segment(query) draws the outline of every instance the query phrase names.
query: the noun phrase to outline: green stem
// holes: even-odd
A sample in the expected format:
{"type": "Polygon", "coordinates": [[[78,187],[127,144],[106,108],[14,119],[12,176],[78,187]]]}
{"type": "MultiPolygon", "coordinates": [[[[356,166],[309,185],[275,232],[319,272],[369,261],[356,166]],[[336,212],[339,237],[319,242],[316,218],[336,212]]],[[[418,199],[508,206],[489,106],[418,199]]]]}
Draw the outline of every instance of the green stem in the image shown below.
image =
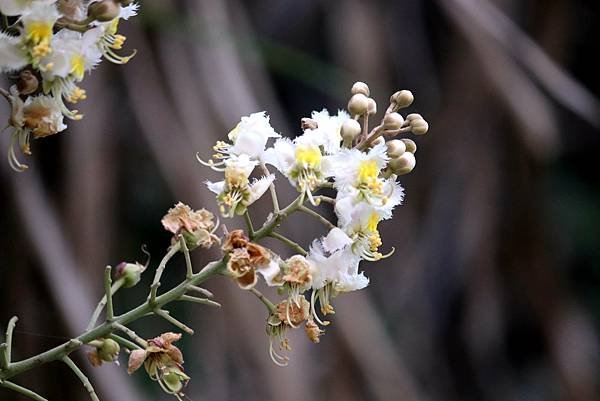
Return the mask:
{"type": "Polygon", "coordinates": [[[157,309],[156,311],[155,309],[155,314],[161,317],[173,325],[177,327],[185,332],[190,335],[194,335],[194,330],[170,315],[169,312],[161,309],[157,309]]]}
{"type": "Polygon", "coordinates": [[[322,195],[319,195],[314,197],[315,200],[319,200],[321,202],[325,202],[335,206],[336,202],[337,201],[333,198],[322,195]]]}
{"type": "Polygon", "coordinates": [[[0,343],[0,370],[5,369],[9,364],[8,356],[7,355],[7,345],[6,343],[2,343],[1,345],[0,343]]]}
{"type": "Polygon", "coordinates": [[[122,346],[130,350],[131,350],[141,349],[141,347],[133,342],[113,333],[109,335],[109,338],[120,344],[122,346]]]}
{"type": "Polygon", "coordinates": [[[14,329],[18,320],[18,316],[13,316],[9,321],[6,332],[5,342],[6,344],[6,349],[4,353],[5,355],[5,362],[8,368],[10,366],[12,357],[12,337],[14,329]]]}
{"type": "Polygon", "coordinates": [[[317,212],[303,205],[302,205],[300,206],[299,206],[298,210],[311,216],[316,218],[317,219],[329,229],[335,228],[336,226],[334,225],[328,220],[317,212]]]}
{"type": "Polygon", "coordinates": [[[221,307],[221,304],[215,301],[210,300],[208,299],[195,297],[187,295],[182,295],[180,299],[178,300],[182,301],[186,301],[201,304],[217,307],[221,307]]]}
{"type": "Polygon", "coordinates": [[[252,288],[248,291],[250,292],[256,296],[267,308],[271,314],[273,314],[277,313],[277,310],[275,305],[265,296],[258,290],[256,288],[252,288]]]}
{"type": "Polygon", "coordinates": [[[131,339],[135,341],[141,346],[145,348],[148,345],[147,342],[131,329],[122,324],[118,323],[115,324],[115,329],[124,333],[128,335],[131,339]]]}
{"type": "MultiPolygon", "coordinates": [[[[280,209],[279,206],[278,199],[276,191],[275,186],[272,182],[269,187],[273,205],[273,209],[274,213],[278,213],[280,209]]],[[[268,169],[264,163],[261,163],[260,165],[263,172],[266,176],[267,176],[271,175],[268,169]]]]}
{"type": "Polygon", "coordinates": [[[247,227],[249,237],[252,238],[254,235],[255,234],[254,229],[252,222],[251,217],[248,210],[247,209],[243,216],[247,227]]]}
{"type": "Polygon", "coordinates": [[[87,377],[77,366],[68,356],[63,356],[62,360],[76,375],[81,381],[83,385],[89,393],[90,397],[93,401],[99,401],[98,397],[95,392],[93,387],[87,377]]]}
{"type": "Polygon", "coordinates": [[[186,279],[190,280],[193,275],[193,268],[192,264],[188,247],[183,236],[181,236],[180,239],[180,246],[184,255],[186,266],[186,279]]]}
{"type": "Polygon", "coordinates": [[[12,390],[32,399],[38,401],[48,401],[47,399],[41,396],[33,391],[6,380],[0,380],[0,387],[3,387],[12,390]]]}
{"type": "Polygon", "coordinates": [[[288,238],[274,231],[269,234],[269,237],[271,237],[278,240],[287,245],[303,256],[305,256],[308,254],[306,250],[301,247],[300,245],[288,238]]]}
{"type": "Polygon", "coordinates": [[[257,241],[269,235],[276,227],[280,225],[282,221],[286,218],[292,213],[299,209],[304,201],[304,194],[300,194],[295,200],[282,210],[277,213],[273,213],[271,216],[263,225],[259,230],[255,232],[251,239],[257,241]]]}
{"type": "Polygon", "coordinates": [[[157,294],[157,290],[160,285],[160,279],[167,264],[170,259],[180,250],[181,244],[182,243],[178,242],[171,246],[166,254],[159,264],[154,277],[149,298],[152,305],[156,304],[157,294]]]}
{"type": "Polygon", "coordinates": [[[212,262],[200,272],[195,274],[190,281],[185,281],[163,294],[156,297],[155,302],[152,306],[148,300],[137,307],[127,312],[122,315],[116,316],[114,322],[106,322],[95,328],[85,332],[76,338],[49,350],[24,360],[12,363],[8,368],[0,371],[0,380],[5,380],[44,364],[61,359],[78,348],[83,344],[98,338],[106,337],[120,325],[125,325],[142,317],[153,311],[156,307],[160,307],[178,299],[187,291],[190,285],[197,285],[218,274],[225,268],[225,259],[212,262]]]}
{"type": "Polygon", "coordinates": [[[191,285],[187,287],[190,291],[194,291],[200,294],[210,298],[214,297],[214,294],[208,290],[197,286],[191,285]]]}
{"type": "MultiPolygon", "coordinates": [[[[94,311],[86,329],[86,331],[91,330],[95,325],[99,317],[107,302],[106,293],[99,302],[95,310],[94,311]]],[[[111,289],[111,294],[114,295],[123,285],[125,281],[125,278],[120,278],[112,284],[111,289]]]]}
{"type": "Polygon", "coordinates": [[[112,267],[108,265],[105,269],[104,280],[105,293],[106,301],[106,321],[112,321],[114,317],[114,313],[112,297],[112,280],[111,275],[112,267]]]}

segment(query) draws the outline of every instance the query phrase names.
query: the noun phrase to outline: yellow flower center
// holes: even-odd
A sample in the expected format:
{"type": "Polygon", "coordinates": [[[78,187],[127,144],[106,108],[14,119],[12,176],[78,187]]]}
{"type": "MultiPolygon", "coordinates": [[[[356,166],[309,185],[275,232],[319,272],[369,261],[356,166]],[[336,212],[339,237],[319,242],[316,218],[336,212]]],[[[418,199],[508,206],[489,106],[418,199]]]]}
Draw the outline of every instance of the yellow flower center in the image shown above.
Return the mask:
{"type": "Polygon", "coordinates": [[[81,55],[74,55],[71,59],[71,70],[70,72],[75,76],[77,80],[82,80],[85,72],[85,60],[83,56],[81,55]]]}
{"type": "Polygon", "coordinates": [[[367,183],[377,178],[379,171],[376,161],[372,160],[365,160],[360,162],[358,170],[358,180],[362,183],[367,183]]]}
{"type": "Polygon", "coordinates": [[[318,147],[314,146],[306,146],[304,147],[299,147],[296,149],[295,156],[296,162],[301,165],[307,167],[311,167],[314,169],[318,169],[320,166],[322,156],[320,151],[318,147]]]}
{"type": "Polygon", "coordinates": [[[379,217],[377,213],[372,213],[370,217],[369,218],[367,225],[367,230],[370,232],[376,232],[379,221],[379,217]]]}
{"type": "Polygon", "coordinates": [[[45,22],[37,21],[29,22],[25,28],[26,32],[26,38],[31,42],[36,45],[42,43],[42,42],[49,43],[52,37],[53,32],[52,30],[53,26],[45,22]]]}
{"type": "Polygon", "coordinates": [[[245,173],[242,169],[232,168],[227,168],[225,171],[225,180],[229,188],[241,188],[245,187],[248,183],[248,178],[245,173]]]}

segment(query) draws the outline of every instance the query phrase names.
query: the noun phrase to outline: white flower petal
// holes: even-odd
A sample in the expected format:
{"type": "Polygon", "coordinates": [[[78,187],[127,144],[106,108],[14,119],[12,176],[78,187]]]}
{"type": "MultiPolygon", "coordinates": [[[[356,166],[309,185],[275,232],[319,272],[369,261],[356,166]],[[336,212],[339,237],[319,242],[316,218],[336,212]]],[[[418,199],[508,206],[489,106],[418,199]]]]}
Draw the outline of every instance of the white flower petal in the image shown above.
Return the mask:
{"type": "Polygon", "coordinates": [[[274,181],[275,177],[272,173],[270,175],[262,177],[261,179],[255,181],[249,186],[250,194],[249,198],[245,204],[248,206],[253,203],[261,197],[268,189],[271,183],[274,181]]]}
{"type": "Polygon", "coordinates": [[[323,238],[322,243],[324,250],[330,253],[335,252],[349,245],[353,242],[351,238],[339,228],[335,228],[331,229],[325,238],[323,238]]]}
{"type": "Polygon", "coordinates": [[[221,181],[217,182],[206,181],[205,183],[210,191],[216,194],[219,194],[223,192],[225,184],[225,181],[221,181]]]}
{"type": "Polygon", "coordinates": [[[280,286],[283,284],[274,280],[279,275],[280,271],[280,267],[278,258],[273,258],[267,265],[259,268],[257,270],[263,277],[268,286],[280,286]]]}
{"type": "Polygon", "coordinates": [[[19,37],[10,36],[0,32],[0,72],[9,72],[18,70],[26,66],[29,62],[26,54],[19,45],[19,37]]]}

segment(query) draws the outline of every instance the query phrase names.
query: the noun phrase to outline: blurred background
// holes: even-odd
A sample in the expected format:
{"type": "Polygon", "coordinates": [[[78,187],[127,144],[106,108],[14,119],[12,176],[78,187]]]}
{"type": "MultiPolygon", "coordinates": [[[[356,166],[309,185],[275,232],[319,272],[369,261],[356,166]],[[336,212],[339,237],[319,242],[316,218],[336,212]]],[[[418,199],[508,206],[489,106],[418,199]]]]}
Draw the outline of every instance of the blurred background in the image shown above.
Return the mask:
{"type": "MultiPolygon", "coordinates": [[[[319,345],[310,344],[301,331],[290,336],[294,350],[288,368],[278,368],[269,360],[263,306],[227,279],[217,278],[207,284],[223,307],[220,311],[197,305],[175,305],[171,312],[196,329],[196,334],[181,341],[191,381],[186,392],[190,400],[441,400],[591,401],[600,399],[600,196],[598,158],[600,150],[600,47],[600,2],[579,0],[295,1],[158,0],[142,2],[141,15],[120,26],[128,40],[126,48],[140,51],[128,65],[120,67],[105,62],[83,83],[89,98],[78,107],[87,115],[82,122],[71,122],[67,133],[33,142],[29,171],[18,175],[0,163],[0,327],[14,314],[20,317],[14,341],[16,358],[28,357],[81,332],[101,294],[104,265],[146,259],[139,248],[146,243],[155,266],[171,241],[159,219],[178,200],[217,212],[214,199],[202,183],[218,176],[195,162],[196,151],[208,158],[213,143],[226,135],[242,115],[267,109],[276,130],[291,138],[300,133],[299,120],[315,110],[345,108],[353,81],[367,81],[382,111],[394,90],[411,89],[417,99],[408,111],[422,113],[431,125],[428,135],[417,138],[417,169],[401,180],[407,192],[405,203],[381,228],[385,246],[397,248],[394,256],[380,263],[363,266],[372,283],[366,290],[334,299],[337,313],[319,345]]],[[[81,351],[73,356],[86,367],[102,400],[169,400],[142,372],[128,377],[123,366],[90,367],[81,351]]],[[[58,362],[31,371],[17,379],[52,400],[84,400],[89,397],[71,372],[58,362]]],[[[294,217],[283,226],[283,231],[306,246],[323,227],[294,217]]],[[[146,296],[151,274],[141,284],[114,297],[117,313],[140,303],[146,296]]],[[[144,338],[172,329],[157,318],[149,318],[131,326],[144,338]]],[[[183,259],[175,259],[162,284],[174,284],[183,277],[183,259]]],[[[197,269],[218,254],[198,251],[193,254],[197,269]]],[[[253,219],[264,217],[270,204],[266,197],[253,219]]],[[[23,399],[0,389],[0,401],[23,399]]],[[[279,186],[284,202],[295,195],[279,186]]],[[[1,106],[0,120],[7,118],[8,106],[1,106]]],[[[2,152],[6,151],[8,134],[2,134],[2,152]]],[[[243,223],[226,221],[230,229],[243,223]]]]}

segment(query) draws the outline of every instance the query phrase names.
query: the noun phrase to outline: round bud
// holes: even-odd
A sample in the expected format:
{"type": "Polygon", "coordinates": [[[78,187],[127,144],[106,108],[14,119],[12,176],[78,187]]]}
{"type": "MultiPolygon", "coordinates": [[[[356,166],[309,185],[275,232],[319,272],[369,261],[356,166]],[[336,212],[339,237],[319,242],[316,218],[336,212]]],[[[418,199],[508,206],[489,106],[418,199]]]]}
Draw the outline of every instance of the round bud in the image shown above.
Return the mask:
{"type": "Polygon", "coordinates": [[[385,129],[390,130],[396,130],[401,128],[403,123],[404,123],[404,119],[403,118],[399,113],[394,112],[392,113],[387,113],[384,117],[384,121],[383,119],[385,129]]]}
{"type": "Polygon", "coordinates": [[[353,84],[353,85],[351,89],[351,93],[354,95],[355,94],[362,94],[366,96],[370,96],[370,90],[367,84],[363,82],[358,81],[353,84]]]}
{"type": "Polygon", "coordinates": [[[390,158],[396,158],[400,156],[404,153],[406,152],[406,145],[403,141],[398,139],[393,139],[395,140],[391,140],[386,143],[387,147],[387,153],[390,158]]]}
{"type": "Polygon", "coordinates": [[[396,104],[398,108],[404,108],[409,106],[413,103],[414,99],[413,93],[407,90],[402,90],[394,93],[391,97],[390,102],[396,104]]]}
{"type": "Polygon", "coordinates": [[[126,288],[130,288],[136,285],[141,279],[141,275],[145,269],[145,267],[138,263],[130,263],[122,262],[115,268],[115,279],[119,279],[123,278],[124,281],[123,286],[126,288]]]}
{"type": "Polygon", "coordinates": [[[373,98],[368,98],[368,114],[373,115],[377,113],[377,105],[373,98]]]}
{"type": "Polygon", "coordinates": [[[401,139],[401,141],[405,144],[406,148],[406,152],[415,153],[416,153],[417,149],[416,143],[410,139],[406,138],[401,139]]]}
{"type": "Polygon", "coordinates": [[[34,93],[38,88],[39,82],[36,76],[29,70],[24,70],[19,73],[18,80],[16,84],[19,94],[24,95],[28,95],[34,93]]]}
{"type": "Polygon", "coordinates": [[[385,139],[381,136],[378,137],[370,143],[369,147],[374,147],[385,143],[385,139]]]}
{"type": "Polygon", "coordinates": [[[353,141],[361,132],[361,127],[357,120],[352,119],[348,119],[342,124],[341,128],[340,133],[342,137],[345,141],[353,141]]]}
{"type": "Polygon", "coordinates": [[[366,114],[369,104],[369,98],[363,94],[358,93],[352,96],[349,101],[348,106],[349,113],[353,116],[366,114]]]}
{"type": "Polygon", "coordinates": [[[391,159],[389,163],[389,166],[392,170],[394,174],[399,175],[403,175],[408,173],[412,171],[416,165],[416,160],[414,154],[409,152],[406,152],[399,157],[391,159]]]}
{"type": "Polygon", "coordinates": [[[97,353],[99,357],[102,361],[109,362],[113,362],[117,357],[120,351],[120,347],[118,343],[111,339],[104,339],[101,346],[97,348],[97,353]]]}
{"type": "Polygon", "coordinates": [[[415,134],[416,135],[422,135],[428,132],[428,127],[429,129],[428,123],[423,119],[419,119],[411,121],[411,132],[415,134]]]}
{"type": "Polygon", "coordinates": [[[423,118],[420,114],[416,113],[414,113],[407,115],[406,118],[407,121],[411,121],[420,119],[424,119],[423,118]]]}
{"type": "Polygon", "coordinates": [[[121,5],[114,0],[101,0],[103,1],[96,2],[89,5],[87,13],[89,17],[94,18],[96,21],[105,22],[111,21],[120,16],[121,9],[121,5]]]}

